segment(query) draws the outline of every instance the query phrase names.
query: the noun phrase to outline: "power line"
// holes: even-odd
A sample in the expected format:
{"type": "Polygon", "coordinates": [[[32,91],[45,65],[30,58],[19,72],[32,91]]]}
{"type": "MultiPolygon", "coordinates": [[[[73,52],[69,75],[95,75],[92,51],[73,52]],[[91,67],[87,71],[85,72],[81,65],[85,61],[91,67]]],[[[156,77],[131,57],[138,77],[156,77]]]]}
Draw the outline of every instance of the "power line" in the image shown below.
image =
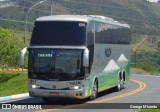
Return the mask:
{"type": "MultiPolygon", "coordinates": [[[[83,4],[92,5],[93,7],[93,5],[97,6],[101,6],[114,8],[121,9],[126,9],[124,10],[128,9],[130,9],[132,8],[120,7],[121,6],[117,7],[119,6],[114,6],[110,4],[110,5],[99,4],[95,3],[87,2],[82,1],[84,2],[81,1],[69,0],[61,0],[65,2],[70,2],[74,3],[78,4],[76,3],[83,4]]],[[[36,3],[38,2],[34,2],[25,0],[20,0],[23,1],[31,3],[36,3]]],[[[42,5],[51,6],[49,4],[43,3],[42,5]]],[[[145,11],[147,10],[144,9],[140,9],[145,11]]],[[[149,5],[144,5],[144,4],[142,5],[147,6],[149,5]]]]}
{"type": "MultiPolygon", "coordinates": [[[[13,22],[20,23],[24,23],[25,25],[25,21],[21,21],[9,19],[0,18],[0,20],[5,21],[13,22]]],[[[26,22],[29,24],[33,24],[33,22],[26,22]]]]}
{"type": "MultiPolygon", "coordinates": [[[[38,9],[34,8],[31,10],[37,11],[50,13],[50,11],[46,10],[38,9]]],[[[16,6],[14,7],[19,7],[25,9],[25,8],[28,9],[31,7],[19,6],[20,5],[15,5],[11,7],[13,7],[16,6]]],[[[56,14],[59,12],[52,12],[56,14]]],[[[23,13],[21,13],[25,15],[27,14],[23,13]]],[[[7,12],[11,12],[13,11],[9,11],[7,12]]],[[[30,15],[32,15],[31,13],[30,15]]]]}
{"type": "MultiPolygon", "coordinates": [[[[140,22],[146,24],[151,24],[149,22],[145,22],[141,20],[128,18],[115,16],[111,15],[106,15],[104,16],[108,16],[119,19],[131,20],[136,22],[140,22]]],[[[96,14],[94,12],[82,10],[74,9],[66,7],[62,7],[65,9],[77,11],[82,12],[88,13],[92,15],[92,14],[96,14]]],[[[156,21],[155,24],[157,24],[156,21]]],[[[103,13],[102,15],[104,15],[103,13]]],[[[55,5],[55,7],[56,7],[56,6],[55,5]]],[[[97,11],[97,13],[98,13],[98,12],[97,11]]],[[[153,25],[153,22],[152,23],[153,25]]]]}
{"type": "MultiPolygon", "coordinates": [[[[101,6],[114,8],[119,9],[130,9],[132,8],[127,8],[114,6],[110,5],[106,5],[93,3],[83,2],[71,0],[63,0],[61,1],[76,3],[85,4],[90,5],[101,6]]],[[[151,22],[153,23],[149,22],[145,21],[145,22],[141,20],[130,18],[121,17],[110,15],[108,16],[114,17],[120,19],[125,19],[134,21],[139,22],[141,22],[149,24],[160,24],[156,22],[151,22]]],[[[75,9],[70,8],[66,7],[63,6],[63,8],[67,9],[72,10],[83,12],[94,14],[95,14],[95,13],[88,11],[81,10],[75,9]]],[[[23,1],[32,3],[36,3],[37,2],[28,1],[24,0],[20,0],[23,1]]],[[[45,4],[44,3],[41,5],[51,6],[49,4],[45,4]]]]}
{"type": "MultiPolygon", "coordinates": [[[[32,9],[32,10],[44,12],[50,13],[50,11],[46,10],[39,9],[35,8],[32,9]]],[[[14,6],[23,8],[26,9],[24,8],[29,9],[31,8],[29,7],[23,6],[15,5],[14,6]]],[[[52,13],[58,14],[58,12],[54,12],[52,13]]]]}
{"type": "MultiPolygon", "coordinates": [[[[65,9],[77,11],[83,12],[91,14],[96,14],[90,11],[87,11],[75,9],[64,7],[63,8],[65,9]]],[[[126,19],[134,21],[146,23],[146,22],[139,20],[127,18],[114,16],[112,15],[109,16],[116,18],[125,19],[126,19]]],[[[46,10],[33,9],[34,10],[47,12],[51,12],[46,10]]],[[[18,6],[20,5],[15,5],[15,6],[24,8],[28,8],[30,7],[18,6]]],[[[143,26],[133,25],[131,26],[140,27],[145,28],[143,26]]],[[[7,20],[7,19],[1,18],[1,20],[7,20]]],[[[17,20],[13,20],[14,22],[16,21],[19,22],[17,20]]],[[[54,12],[56,14],[59,12],[54,12]]],[[[57,7],[59,6],[54,6],[57,7]]],[[[160,29],[156,29],[159,30],[160,30],[160,29]]],[[[103,13],[102,15],[104,15],[103,13]]],[[[153,29],[152,27],[151,29],[153,29]]],[[[9,20],[10,19],[8,19],[8,20],[9,20]]],[[[148,29],[149,29],[149,28],[148,27],[148,29]]]]}
{"type": "MultiPolygon", "coordinates": [[[[35,4],[36,3],[38,2],[34,2],[25,0],[20,0],[23,1],[35,4]]],[[[50,6],[51,8],[51,5],[43,3],[43,4],[40,5],[50,6]]],[[[39,11],[49,12],[51,12],[46,10],[41,10],[39,11]]],[[[25,7],[29,9],[31,7],[22,6],[22,7],[26,8],[25,7]]],[[[33,8],[33,9],[38,10],[37,8],[33,8]]],[[[56,14],[59,12],[55,12],[56,14]]],[[[16,6],[18,6],[17,4],[16,6]]],[[[21,7],[20,5],[19,7],[21,7]]],[[[53,13],[54,13],[54,12],[53,12],[53,13]]]]}
{"type": "MultiPolygon", "coordinates": [[[[125,7],[122,7],[114,6],[110,4],[111,5],[105,5],[101,3],[97,4],[99,3],[94,3],[88,2],[90,3],[86,2],[82,1],[84,2],[72,0],[63,0],[61,1],[71,2],[77,4],[77,3],[81,4],[85,4],[93,6],[93,5],[98,6],[108,7],[118,9],[122,9],[126,10],[130,11],[134,9],[130,8],[126,7],[128,8],[125,7]],[[129,9],[130,10],[128,10],[128,9],[129,9]]],[[[149,11],[147,10],[140,8],[141,11],[149,11]]],[[[144,4],[142,5],[147,6],[149,5],[144,5],[144,4]]],[[[136,10],[135,8],[134,10],[136,10]]],[[[103,2],[104,2],[104,1],[103,0],[103,2]]],[[[130,19],[131,19],[131,18],[130,17],[130,19]]]]}
{"type": "MultiPolygon", "coordinates": [[[[39,9],[33,8],[32,10],[44,12],[50,12],[50,11],[39,9]]],[[[23,8],[30,9],[30,7],[23,6],[15,5],[14,6],[23,8]]]]}
{"type": "MultiPolygon", "coordinates": [[[[134,9],[123,7],[121,7],[110,5],[96,4],[97,3],[84,2],[72,0],[62,0],[62,1],[75,3],[78,4],[76,3],[83,4],[91,5],[100,6],[109,7],[119,9],[126,9],[124,10],[128,9],[132,10],[134,9]]],[[[20,0],[23,1],[31,3],[35,3],[37,2],[28,1],[24,0],[20,0]]],[[[42,5],[50,6],[51,5],[47,4],[43,3],[42,5]]],[[[146,11],[148,10],[141,9],[139,10],[146,11]]],[[[56,1],[55,3],[57,3],[56,1]]],[[[148,6],[147,4],[146,6],[148,6]]],[[[144,4],[143,3],[143,5],[144,5],[144,4]]]]}
{"type": "MultiPolygon", "coordinates": [[[[35,4],[38,2],[36,2],[24,0],[19,0],[22,1],[35,4]]],[[[48,4],[42,3],[44,4],[40,4],[42,5],[51,6],[48,4]]]]}
{"type": "MultiPolygon", "coordinates": [[[[117,18],[130,20],[135,21],[146,23],[150,24],[150,22],[145,21],[145,22],[141,20],[130,18],[121,17],[110,15],[109,16],[117,18]]],[[[64,1],[68,1],[76,3],[81,3],[93,5],[93,4],[96,5],[100,5],[98,4],[92,3],[82,2],[69,0],[62,0],[64,1]]],[[[75,9],[74,10],[75,10],[83,12],[92,13],[90,14],[95,14],[95,13],[88,11],[81,10],[75,9]]],[[[102,5],[99,6],[107,6],[117,8],[116,6],[102,5]]],[[[74,9],[66,7],[65,8],[67,9],[72,10],[74,9]]],[[[154,23],[157,24],[157,22],[152,22],[153,25],[154,23]]],[[[63,7],[64,7],[64,6],[63,5],[63,7]]],[[[118,8],[119,8],[119,7],[118,6],[118,8]]],[[[129,9],[129,8],[128,7],[128,9],[129,9]]],[[[103,14],[102,13],[102,15],[103,15],[103,14]]],[[[108,16],[108,15],[107,14],[107,16],[108,16]]],[[[158,24],[159,24],[159,23],[158,22],[158,24]]]]}
{"type": "MultiPolygon", "coordinates": [[[[69,0],[61,0],[63,1],[75,3],[81,3],[91,5],[95,5],[99,6],[110,7],[122,9],[130,9],[132,8],[121,7],[123,6],[119,7],[121,6],[117,7],[119,6],[114,6],[110,4],[109,5],[99,4],[101,3],[97,4],[97,3],[86,2],[82,1],[84,2],[81,1],[69,0]]],[[[142,6],[147,6],[148,8],[149,5],[142,4],[144,5],[142,6]]],[[[145,9],[141,9],[141,10],[146,11],[145,9]]],[[[104,2],[108,0],[106,0],[105,1],[101,1],[104,2]]],[[[113,1],[112,3],[114,3],[113,1]]]]}
{"type": "MultiPolygon", "coordinates": [[[[12,20],[10,19],[0,18],[0,20],[12,22],[22,23],[25,24],[25,21],[12,20]]],[[[130,25],[132,26],[144,28],[146,28],[146,27],[135,25],[130,25]]],[[[34,24],[34,22],[26,22],[29,24],[34,24]]],[[[154,28],[159,31],[160,31],[160,29],[154,28]]],[[[147,28],[150,29],[154,29],[152,28],[147,28]]]]}
{"type": "MultiPolygon", "coordinates": [[[[110,4],[110,5],[99,4],[95,3],[86,2],[82,1],[84,2],[72,0],[62,0],[62,1],[75,3],[78,4],[76,3],[83,4],[91,5],[100,6],[109,7],[119,9],[126,9],[124,10],[128,9],[132,10],[134,9],[123,7],[114,6],[110,4]]],[[[38,2],[29,1],[25,0],[20,0],[23,1],[31,3],[35,3],[34,4],[38,2]]],[[[42,3],[44,4],[40,4],[43,5],[50,6],[50,4],[42,3]]],[[[144,9],[143,9],[139,9],[143,11],[149,11],[144,9]]],[[[143,6],[150,6],[148,5],[144,5],[143,3],[143,6]]],[[[57,3],[56,1],[55,3],[57,3]]],[[[104,1],[103,0],[103,2],[104,2],[104,1]]]]}

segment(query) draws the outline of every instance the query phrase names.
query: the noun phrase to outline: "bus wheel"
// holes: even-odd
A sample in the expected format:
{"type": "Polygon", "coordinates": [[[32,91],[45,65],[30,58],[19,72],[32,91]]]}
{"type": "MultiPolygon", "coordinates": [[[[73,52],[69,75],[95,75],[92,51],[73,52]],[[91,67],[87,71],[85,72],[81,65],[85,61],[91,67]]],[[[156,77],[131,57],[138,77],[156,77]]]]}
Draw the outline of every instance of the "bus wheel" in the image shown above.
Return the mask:
{"type": "Polygon", "coordinates": [[[52,98],[43,98],[45,97],[42,98],[45,103],[52,103],[52,98]]]}
{"type": "Polygon", "coordinates": [[[125,83],[123,79],[122,78],[121,89],[125,89],[125,83]]]}
{"type": "Polygon", "coordinates": [[[98,91],[97,79],[94,83],[94,84],[92,88],[92,95],[90,96],[90,100],[92,100],[96,99],[98,91]]]}
{"type": "Polygon", "coordinates": [[[120,76],[119,75],[118,82],[118,83],[115,89],[116,89],[117,92],[123,89],[124,87],[124,83],[123,78],[122,80],[120,76]]]}

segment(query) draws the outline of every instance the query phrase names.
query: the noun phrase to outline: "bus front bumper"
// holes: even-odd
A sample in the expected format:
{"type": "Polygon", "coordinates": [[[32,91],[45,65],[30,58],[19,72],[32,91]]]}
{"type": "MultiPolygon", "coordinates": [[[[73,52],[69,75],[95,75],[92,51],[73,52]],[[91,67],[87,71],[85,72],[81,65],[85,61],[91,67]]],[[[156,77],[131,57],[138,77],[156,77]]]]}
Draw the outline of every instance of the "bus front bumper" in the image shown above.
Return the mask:
{"type": "Polygon", "coordinates": [[[72,90],[51,90],[39,89],[29,88],[29,95],[32,97],[47,97],[56,98],[54,97],[59,98],[69,98],[82,99],[86,98],[84,93],[84,89],[72,90]]]}

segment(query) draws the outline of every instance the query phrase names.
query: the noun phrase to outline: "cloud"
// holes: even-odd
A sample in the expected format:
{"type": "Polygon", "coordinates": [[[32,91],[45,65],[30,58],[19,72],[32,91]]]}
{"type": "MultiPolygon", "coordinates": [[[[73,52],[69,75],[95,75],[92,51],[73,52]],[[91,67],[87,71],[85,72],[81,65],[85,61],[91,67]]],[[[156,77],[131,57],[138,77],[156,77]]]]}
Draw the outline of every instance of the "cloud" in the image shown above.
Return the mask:
{"type": "Polygon", "coordinates": [[[158,0],[148,0],[146,1],[153,2],[158,2],[158,0]]]}

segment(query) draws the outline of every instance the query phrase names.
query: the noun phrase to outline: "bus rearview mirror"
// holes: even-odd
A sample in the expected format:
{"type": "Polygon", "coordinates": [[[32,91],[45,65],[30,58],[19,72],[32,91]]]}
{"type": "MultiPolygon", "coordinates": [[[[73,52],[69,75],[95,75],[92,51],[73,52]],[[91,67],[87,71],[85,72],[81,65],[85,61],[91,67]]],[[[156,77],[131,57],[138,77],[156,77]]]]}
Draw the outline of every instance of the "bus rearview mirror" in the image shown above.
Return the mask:
{"type": "Polygon", "coordinates": [[[83,65],[84,67],[88,67],[89,65],[89,50],[86,48],[83,53],[83,65]]]}
{"type": "Polygon", "coordinates": [[[24,58],[27,51],[27,47],[25,47],[25,49],[24,47],[20,53],[19,60],[20,63],[19,63],[21,67],[24,66],[24,58]]]}

